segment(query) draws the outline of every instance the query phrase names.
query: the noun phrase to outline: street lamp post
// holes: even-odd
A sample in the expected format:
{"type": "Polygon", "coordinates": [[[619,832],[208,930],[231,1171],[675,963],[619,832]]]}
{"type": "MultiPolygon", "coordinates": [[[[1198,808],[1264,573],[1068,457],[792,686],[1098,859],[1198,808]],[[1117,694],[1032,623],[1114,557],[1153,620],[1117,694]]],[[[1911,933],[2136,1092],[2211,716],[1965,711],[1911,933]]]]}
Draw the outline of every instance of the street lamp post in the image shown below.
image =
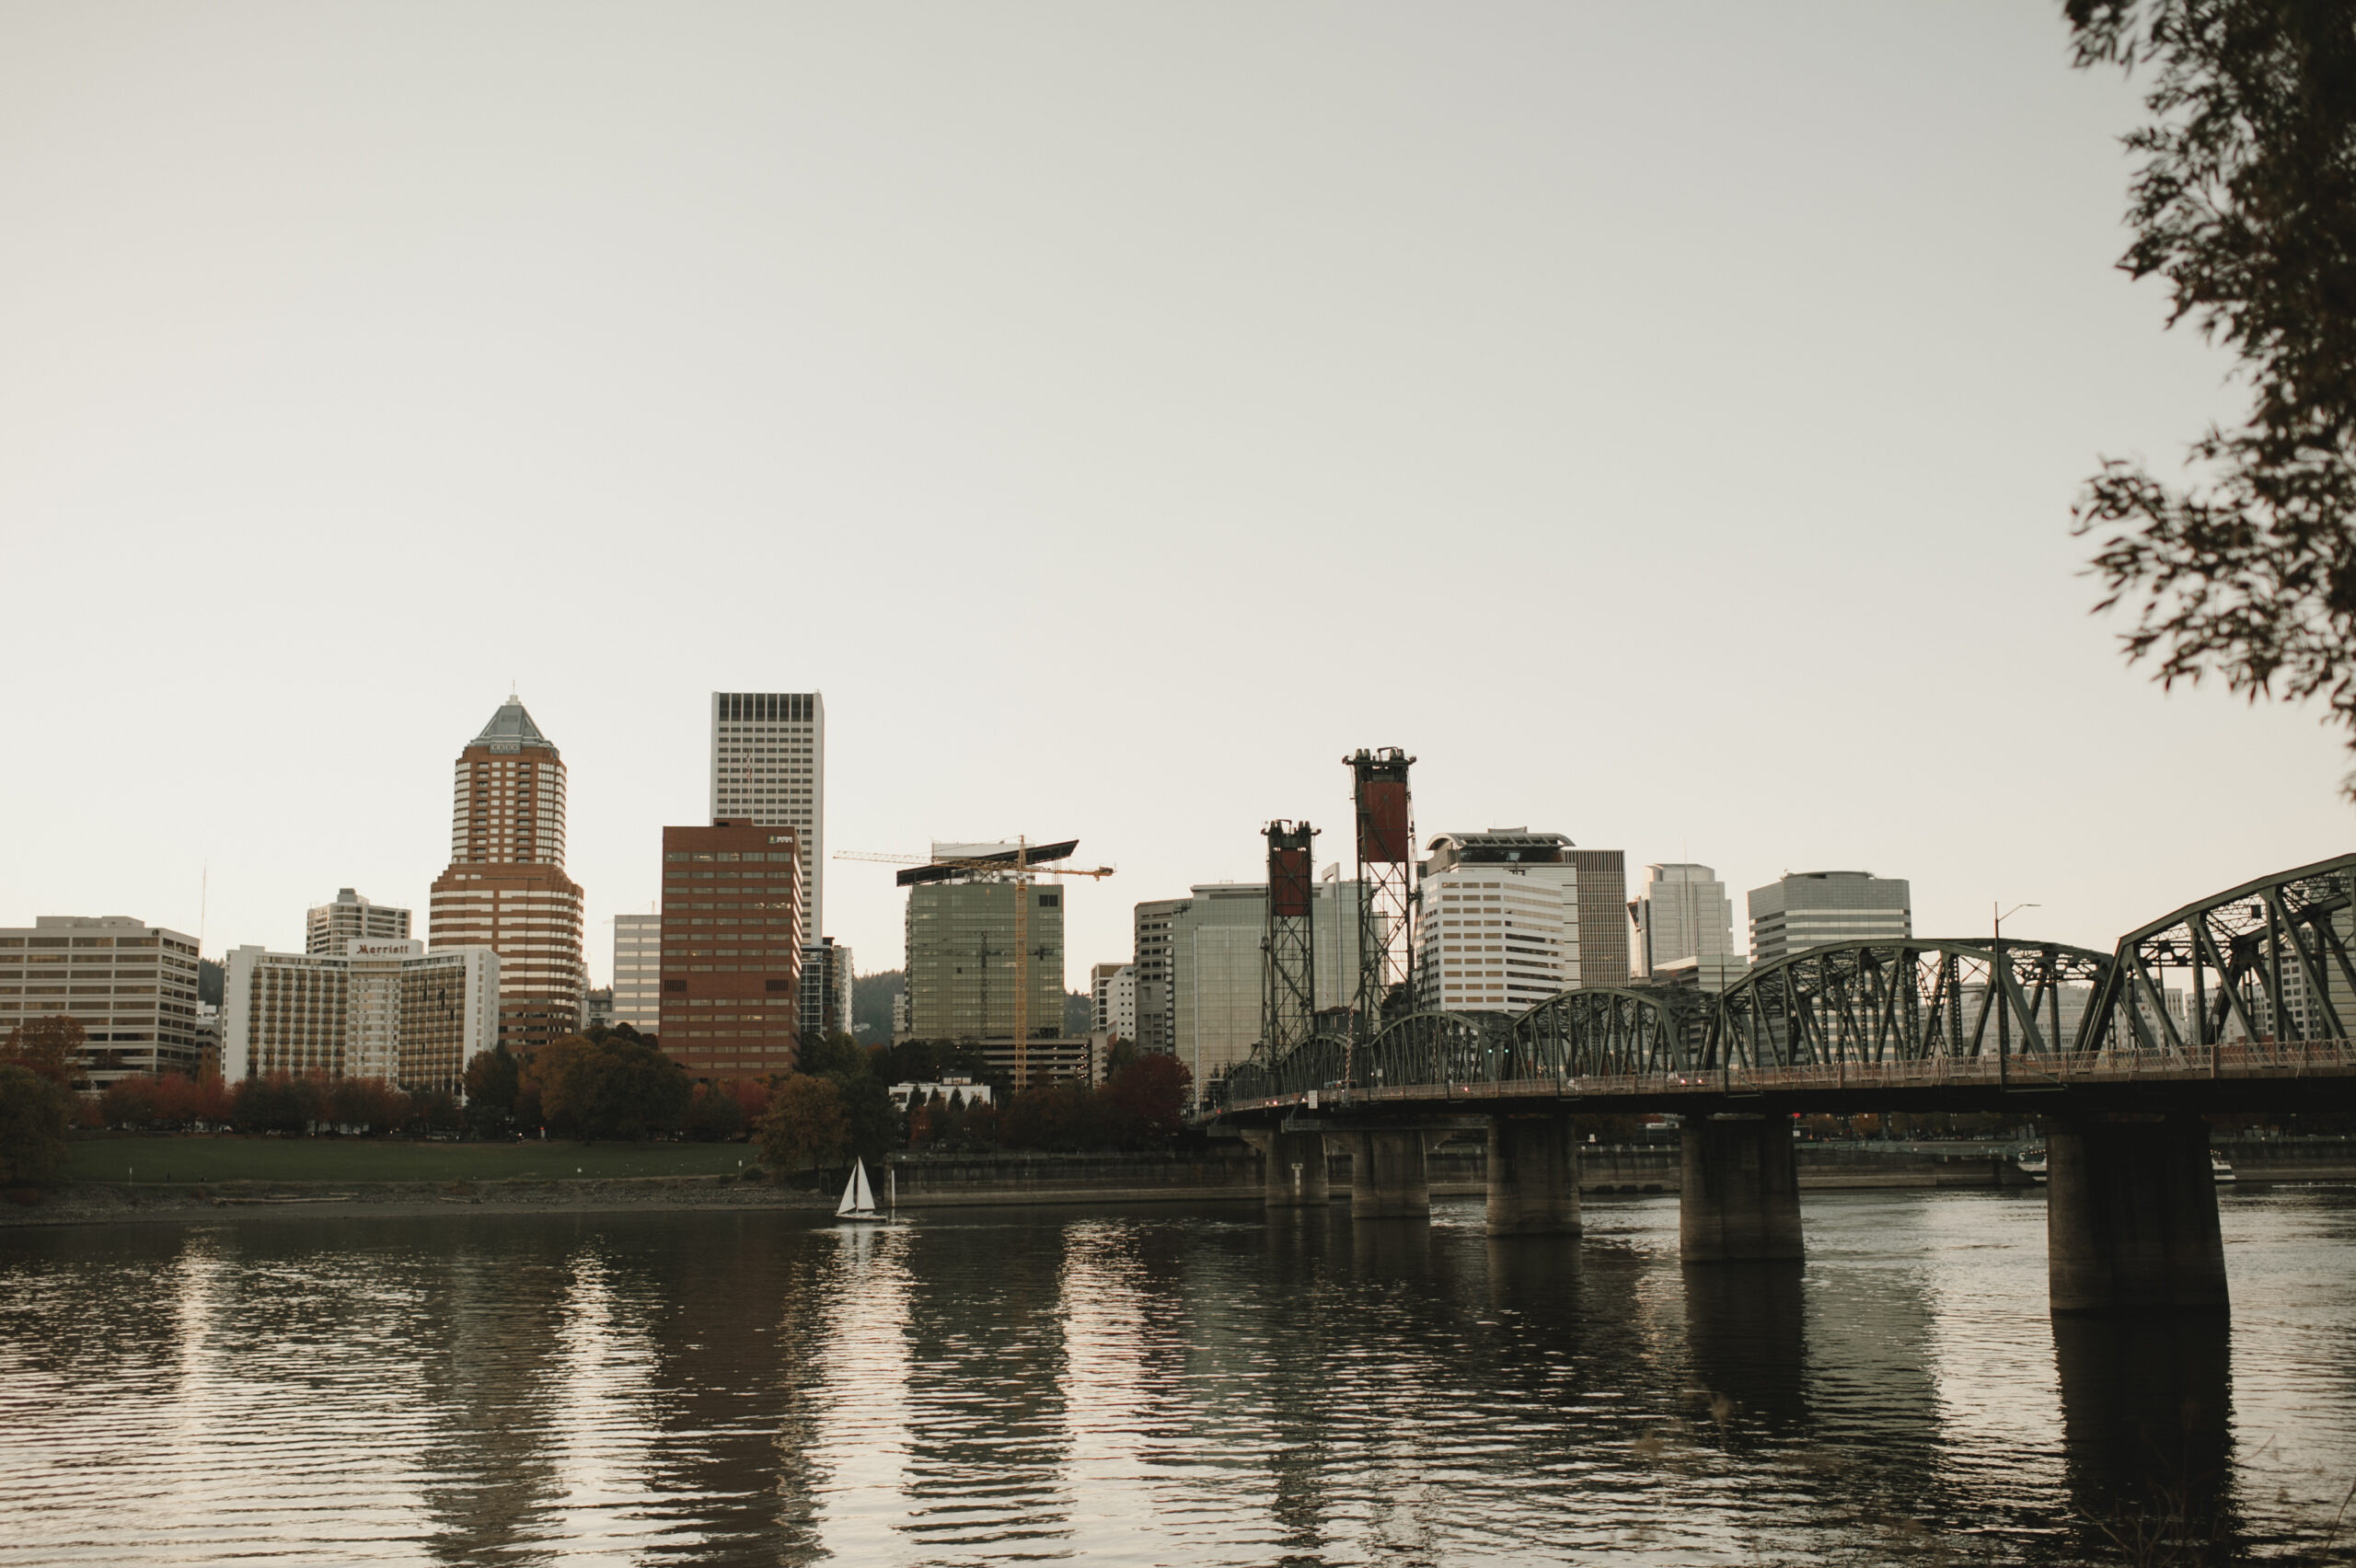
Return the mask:
{"type": "Polygon", "coordinates": [[[1992,901],[1992,953],[1989,981],[1992,1000],[1998,1004],[1999,1065],[2000,1087],[2009,1086],[2009,1024],[2011,1002],[2009,977],[2001,943],[2002,920],[2024,909],[2042,906],[2035,903],[2022,903],[2008,910],[2001,908],[2001,901],[1992,901]]]}

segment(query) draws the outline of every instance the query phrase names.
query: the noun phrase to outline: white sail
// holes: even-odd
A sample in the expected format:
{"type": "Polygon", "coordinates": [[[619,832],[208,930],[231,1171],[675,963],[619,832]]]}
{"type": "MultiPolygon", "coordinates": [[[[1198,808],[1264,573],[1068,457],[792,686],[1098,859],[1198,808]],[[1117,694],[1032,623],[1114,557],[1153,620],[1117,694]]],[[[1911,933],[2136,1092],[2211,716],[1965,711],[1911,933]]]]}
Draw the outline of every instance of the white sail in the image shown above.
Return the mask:
{"type": "Polygon", "coordinates": [[[837,1217],[870,1216],[877,1213],[873,1193],[862,1160],[855,1157],[853,1172],[843,1192],[837,1212],[837,1217]]]}

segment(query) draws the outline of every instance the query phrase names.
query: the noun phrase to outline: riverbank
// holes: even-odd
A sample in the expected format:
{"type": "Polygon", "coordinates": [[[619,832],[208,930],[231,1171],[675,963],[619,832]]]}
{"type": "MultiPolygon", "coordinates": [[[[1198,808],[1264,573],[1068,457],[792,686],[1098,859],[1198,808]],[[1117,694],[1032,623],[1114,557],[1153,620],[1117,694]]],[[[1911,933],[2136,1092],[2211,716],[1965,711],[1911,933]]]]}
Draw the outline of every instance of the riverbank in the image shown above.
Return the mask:
{"type": "Polygon", "coordinates": [[[351,1182],[236,1182],[217,1183],[65,1182],[51,1187],[11,1191],[0,1204],[0,1228],[120,1223],[251,1222],[331,1217],[410,1217],[460,1213],[579,1214],[658,1210],[831,1210],[834,1195],[733,1175],[602,1179],[351,1182]]]}
{"type": "Polygon", "coordinates": [[[202,1185],[235,1182],[375,1183],[392,1182],[429,1182],[715,1176],[733,1177],[757,1164],[757,1154],[747,1144],[656,1141],[585,1143],[565,1140],[436,1141],[400,1137],[288,1137],[244,1135],[117,1135],[81,1136],[70,1140],[61,1180],[69,1183],[202,1185]]]}

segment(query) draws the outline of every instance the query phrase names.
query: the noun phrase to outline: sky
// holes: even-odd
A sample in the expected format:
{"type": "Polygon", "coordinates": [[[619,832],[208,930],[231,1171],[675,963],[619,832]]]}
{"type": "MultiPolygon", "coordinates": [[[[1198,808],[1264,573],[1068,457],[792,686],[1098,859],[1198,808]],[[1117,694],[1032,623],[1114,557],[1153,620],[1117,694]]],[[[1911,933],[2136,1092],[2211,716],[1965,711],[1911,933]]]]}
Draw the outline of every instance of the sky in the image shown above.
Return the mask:
{"type": "MultiPolygon", "coordinates": [[[[1101,4],[0,4],[0,628],[13,674],[0,687],[0,925],[50,914],[127,914],[235,944],[299,945],[304,910],[344,887],[419,909],[448,857],[450,767],[512,686],[563,754],[593,977],[609,974],[611,917],[658,897],[660,827],[705,815],[710,691],[825,693],[828,850],[920,851],[930,839],[1067,838],[1118,874],[1070,895],[1068,979],[1130,952],[1132,905],[1259,873],[1266,820],[1311,819],[1326,862],[1348,853],[1347,751],[1405,746],[1419,833],[1516,825],[1651,860],[1706,862],[1741,896],[1787,870],[1858,869],[1911,879],[1918,934],[1984,932],[1994,902],[2032,905],[2006,930],[2093,945],[2230,883],[2350,849],[2345,752],[2315,710],[2157,686],[2121,662],[2069,508],[2103,455],[2175,466],[2200,428],[2240,406],[2229,363],[2117,269],[2135,85],[2072,70],[2055,5],[1101,4]]],[[[825,920],[867,972],[899,964],[902,902],[886,864],[829,861],[825,920]]]]}

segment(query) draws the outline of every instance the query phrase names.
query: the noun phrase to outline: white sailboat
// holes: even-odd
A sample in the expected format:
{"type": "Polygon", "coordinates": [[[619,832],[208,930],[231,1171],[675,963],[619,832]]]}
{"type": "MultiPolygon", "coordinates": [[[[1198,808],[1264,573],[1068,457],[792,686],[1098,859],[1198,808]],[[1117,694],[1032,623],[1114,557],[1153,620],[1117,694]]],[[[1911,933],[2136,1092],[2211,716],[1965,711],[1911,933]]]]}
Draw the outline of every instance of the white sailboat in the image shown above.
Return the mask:
{"type": "Polygon", "coordinates": [[[855,1156],[853,1172],[843,1192],[837,1212],[837,1220],[880,1222],[889,1217],[875,1205],[875,1198],[862,1159],[855,1156]]]}

